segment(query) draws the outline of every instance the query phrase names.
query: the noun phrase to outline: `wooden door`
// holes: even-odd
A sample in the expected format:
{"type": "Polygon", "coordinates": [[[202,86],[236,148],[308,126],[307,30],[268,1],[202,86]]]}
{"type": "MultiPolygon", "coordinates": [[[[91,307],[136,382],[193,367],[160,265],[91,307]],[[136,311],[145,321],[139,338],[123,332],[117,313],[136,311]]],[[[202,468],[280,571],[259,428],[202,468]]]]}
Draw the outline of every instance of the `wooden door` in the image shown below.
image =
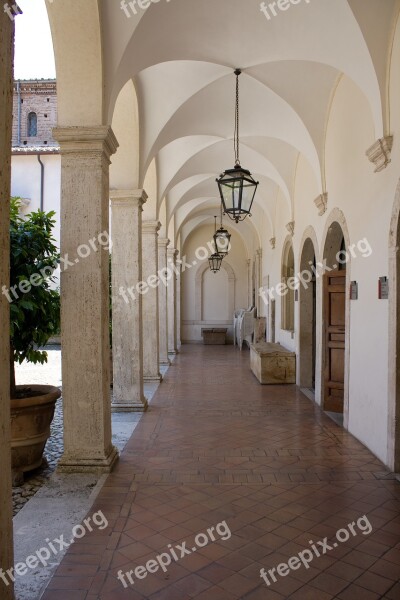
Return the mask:
{"type": "Polygon", "coordinates": [[[324,410],[343,414],[344,396],[345,354],[345,329],[346,307],[346,270],[332,272],[324,276],[324,315],[325,337],[325,378],[324,410]]]}

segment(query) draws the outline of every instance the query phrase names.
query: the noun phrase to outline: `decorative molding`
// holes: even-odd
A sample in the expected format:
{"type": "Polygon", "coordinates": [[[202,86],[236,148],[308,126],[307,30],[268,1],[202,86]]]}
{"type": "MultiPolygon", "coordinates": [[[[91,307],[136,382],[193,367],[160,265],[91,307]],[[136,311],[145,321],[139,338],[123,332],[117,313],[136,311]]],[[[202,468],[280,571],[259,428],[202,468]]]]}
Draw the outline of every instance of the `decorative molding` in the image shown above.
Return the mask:
{"type": "Polygon", "coordinates": [[[391,162],[391,152],[393,145],[393,136],[386,136],[379,139],[367,150],[366,154],[368,158],[376,167],[374,172],[380,172],[386,168],[391,162]]]}
{"type": "Polygon", "coordinates": [[[170,240],[167,238],[158,238],[158,247],[160,248],[164,247],[163,248],[167,249],[168,244],[169,246],[170,240]]]}
{"type": "Polygon", "coordinates": [[[142,221],[142,233],[145,234],[157,234],[161,227],[161,223],[158,221],[142,221]]]}
{"type": "Polygon", "coordinates": [[[292,236],[294,235],[295,225],[295,221],[290,221],[286,226],[286,228],[290,235],[292,236]]]}
{"type": "Polygon", "coordinates": [[[319,216],[323,216],[325,213],[327,209],[328,203],[328,193],[326,192],[321,194],[314,200],[314,202],[319,212],[318,213],[319,216]]]}
{"type": "Polygon", "coordinates": [[[270,239],[270,244],[272,249],[274,250],[276,247],[276,238],[274,237],[270,239]]]}
{"type": "Polygon", "coordinates": [[[115,153],[119,145],[117,140],[111,128],[107,126],[89,127],[82,127],[73,126],[69,127],[57,127],[53,129],[53,136],[55,140],[59,142],[60,146],[61,154],[64,155],[71,153],[76,154],[87,154],[93,152],[104,152],[108,158],[115,153]]]}

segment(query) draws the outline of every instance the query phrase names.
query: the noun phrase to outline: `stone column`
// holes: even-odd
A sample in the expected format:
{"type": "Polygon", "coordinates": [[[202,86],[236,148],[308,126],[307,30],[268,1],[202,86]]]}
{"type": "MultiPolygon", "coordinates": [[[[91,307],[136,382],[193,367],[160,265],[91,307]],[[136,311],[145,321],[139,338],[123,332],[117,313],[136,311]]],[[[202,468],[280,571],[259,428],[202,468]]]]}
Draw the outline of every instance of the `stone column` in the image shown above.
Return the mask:
{"type": "Polygon", "coordinates": [[[252,306],[253,299],[252,298],[253,294],[252,285],[252,263],[251,259],[247,259],[247,268],[248,298],[248,307],[252,306]]]}
{"type": "MultiPolygon", "coordinates": [[[[0,14],[0,120],[0,288],[9,288],[9,211],[11,164],[12,93],[13,89],[13,78],[14,28],[12,20],[1,9],[0,14]]],[[[12,499],[11,478],[10,423],[10,410],[9,367],[10,362],[9,333],[10,306],[4,294],[0,294],[0,444],[0,470],[1,474],[0,495],[0,567],[4,572],[13,567],[14,563],[13,556],[12,499]]],[[[9,586],[0,577],[0,597],[5,600],[10,600],[14,597],[12,584],[8,577],[9,586]]]]}
{"type": "MultiPolygon", "coordinates": [[[[168,356],[168,318],[167,309],[168,305],[167,298],[167,287],[162,280],[159,286],[159,361],[161,365],[171,365],[168,356]]],[[[165,238],[158,238],[158,271],[166,273],[167,267],[167,247],[169,243],[169,239],[165,238]]]]}
{"type": "Polygon", "coordinates": [[[161,224],[157,221],[143,221],[142,226],[142,255],[143,280],[148,283],[148,291],[143,297],[143,349],[144,381],[161,381],[161,376],[159,366],[159,287],[156,279],[158,271],[158,234],[161,224]]]}
{"type": "Polygon", "coordinates": [[[262,249],[258,249],[256,252],[255,265],[255,304],[257,311],[257,317],[260,317],[261,301],[259,290],[262,284],[261,271],[262,273],[262,249]]]}
{"type": "Polygon", "coordinates": [[[112,412],[138,412],[147,410],[147,401],[144,396],[143,383],[143,349],[142,294],[146,292],[142,284],[142,207],[148,198],[144,190],[111,190],[112,222],[112,337],[113,359],[113,389],[112,412]]]}
{"type": "Polygon", "coordinates": [[[177,346],[178,352],[181,347],[182,343],[181,342],[181,265],[177,260],[176,263],[178,267],[176,277],[176,336],[177,346]]]}
{"type": "Polygon", "coordinates": [[[109,313],[109,173],[110,156],[116,151],[118,144],[111,129],[106,126],[55,128],[53,132],[61,147],[61,256],[68,260],[62,268],[61,278],[62,368],[64,410],[64,453],[57,468],[63,472],[110,472],[118,456],[118,452],[111,442],[109,313]]]}
{"type": "Polygon", "coordinates": [[[173,355],[177,354],[177,339],[176,316],[176,259],[178,252],[175,248],[167,248],[167,263],[172,275],[168,280],[167,287],[168,333],[168,354],[173,355]]]}

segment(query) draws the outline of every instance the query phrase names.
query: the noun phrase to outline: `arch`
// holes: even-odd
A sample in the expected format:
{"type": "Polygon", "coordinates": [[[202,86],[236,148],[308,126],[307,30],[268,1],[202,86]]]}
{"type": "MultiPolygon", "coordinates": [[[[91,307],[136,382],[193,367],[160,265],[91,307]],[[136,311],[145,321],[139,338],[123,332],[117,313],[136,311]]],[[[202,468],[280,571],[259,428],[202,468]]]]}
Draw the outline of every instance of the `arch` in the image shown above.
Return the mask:
{"type": "MultiPolygon", "coordinates": [[[[195,317],[198,322],[202,321],[203,309],[203,280],[205,272],[209,269],[208,262],[200,265],[196,271],[195,282],[195,317]]],[[[236,276],[232,267],[225,258],[222,262],[222,267],[226,272],[228,276],[228,284],[229,306],[229,314],[233,315],[235,308],[236,276]]]]}
{"type": "Polygon", "coordinates": [[[388,352],[388,433],[387,464],[394,472],[399,472],[400,468],[400,295],[399,291],[400,279],[400,257],[399,253],[400,243],[400,180],[396,190],[392,214],[389,236],[389,312],[388,325],[389,329],[388,338],[389,347],[388,352]]]}
{"type": "Polygon", "coordinates": [[[316,264],[318,256],[318,245],[315,232],[312,227],[308,227],[304,233],[300,247],[299,262],[299,272],[303,274],[304,272],[308,273],[308,277],[304,279],[304,285],[300,285],[299,292],[299,321],[298,358],[298,383],[302,387],[315,390],[316,386],[317,360],[317,281],[313,268],[316,264]]]}
{"type": "Polygon", "coordinates": [[[294,253],[292,237],[288,236],[285,241],[282,252],[281,273],[282,284],[286,286],[285,292],[282,296],[281,301],[281,328],[285,331],[294,332],[295,312],[295,295],[294,286],[288,286],[288,280],[293,278],[295,274],[295,268],[294,253]]]}
{"type": "Polygon", "coordinates": [[[99,126],[108,124],[105,113],[104,92],[104,81],[102,31],[100,9],[100,0],[85,0],[85,2],[54,2],[47,0],[46,4],[53,41],[57,78],[58,104],[58,123],[59,127],[76,126],[99,126]],[[75,90],[80,90],[78,95],[75,90]]]}
{"type": "MultiPolygon", "coordinates": [[[[323,300],[321,304],[321,318],[322,326],[320,331],[321,363],[321,404],[324,409],[328,410],[334,406],[333,412],[338,412],[343,415],[343,427],[348,428],[349,410],[350,323],[350,299],[347,293],[350,284],[351,272],[351,259],[350,254],[345,265],[341,265],[337,259],[337,254],[343,247],[343,242],[346,249],[350,244],[350,239],[346,221],[343,213],[339,208],[334,208],[329,215],[326,222],[322,247],[322,258],[324,262],[324,272],[321,284],[322,288],[323,300]],[[343,335],[344,343],[343,356],[338,360],[343,360],[343,372],[335,376],[340,379],[339,384],[343,384],[343,407],[338,410],[334,405],[334,400],[331,394],[330,380],[332,362],[335,349],[328,346],[328,338],[330,334],[329,321],[330,297],[329,292],[329,276],[338,277],[337,281],[343,286],[344,299],[342,313],[339,320],[343,318],[343,326],[340,326],[341,332],[339,336],[343,335]],[[343,278],[339,276],[339,271],[343,271],[343,278]]],[[[338,395],[339,392],[331,392],[338,395]]],[[[342,402],[340,397],[338,404],[342,402]]]]}

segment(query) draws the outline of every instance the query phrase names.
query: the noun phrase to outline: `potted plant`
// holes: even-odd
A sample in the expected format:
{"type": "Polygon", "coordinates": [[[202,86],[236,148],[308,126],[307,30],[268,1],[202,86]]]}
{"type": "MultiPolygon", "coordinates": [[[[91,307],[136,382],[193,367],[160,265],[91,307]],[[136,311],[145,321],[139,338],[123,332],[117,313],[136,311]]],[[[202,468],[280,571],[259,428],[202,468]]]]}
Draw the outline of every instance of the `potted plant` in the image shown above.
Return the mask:
{"type": "Polygon", "coordinates": [[[20,204],[19,198],[11,198],[10,230],[10,288],[6,294],[10,304],[10,380],[12,465],[15,483],[21,481],[23,473],[41,466],[45,444],[50,435],[50,426],[54,415],[55,405],[62,392],[57,388],[47,385],[15,385],[15,362],[21,363],[25,360],[34,363],[47,363],[47,353],[41,349],[60,328],[60,296],[58,291],[51,286],[54,281],[53,272],[59,262],[59,255],[51,232],[55,223],[54,212],[46,213],[42,211],[32,212],[24,218],[19,214],[20,204]]]}

